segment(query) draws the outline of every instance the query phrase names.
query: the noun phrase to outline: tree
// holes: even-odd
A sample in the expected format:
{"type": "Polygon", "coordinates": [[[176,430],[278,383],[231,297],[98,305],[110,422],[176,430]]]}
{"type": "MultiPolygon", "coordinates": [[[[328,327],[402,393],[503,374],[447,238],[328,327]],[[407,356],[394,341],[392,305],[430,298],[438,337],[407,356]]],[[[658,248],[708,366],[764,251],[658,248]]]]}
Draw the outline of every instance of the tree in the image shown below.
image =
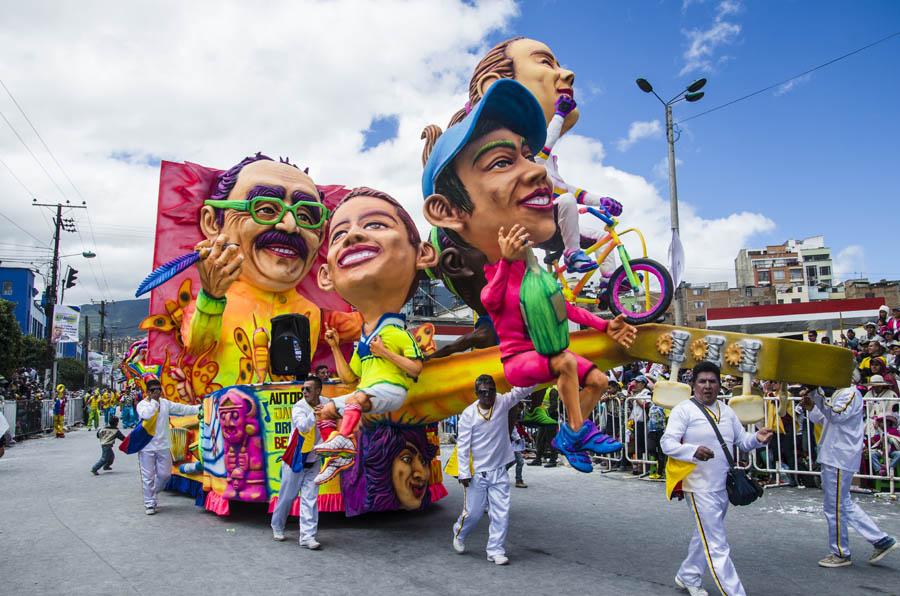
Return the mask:
{"type": "Polygon", "coordinates": [[[14,313],[15,303],[0,299],[0,373],[9,379],[15,370],[21,366],[22,352],[22,334],[14,313]]]}
{"type": "Polygon", "coordinates": [[[30,335],[23,336],[22,359],[22,366],[35,369],[41,374],[52,366],[53,354],[51,344],[45,339],[38,338],[30,335]]]}
{"type": "Polygon", "coordinates": [[[82,361],[72,358],[64,358],[57,361],[57,383],[62,384],[69,390],[78,390],[84,388],[85,366],[82,361]]]}

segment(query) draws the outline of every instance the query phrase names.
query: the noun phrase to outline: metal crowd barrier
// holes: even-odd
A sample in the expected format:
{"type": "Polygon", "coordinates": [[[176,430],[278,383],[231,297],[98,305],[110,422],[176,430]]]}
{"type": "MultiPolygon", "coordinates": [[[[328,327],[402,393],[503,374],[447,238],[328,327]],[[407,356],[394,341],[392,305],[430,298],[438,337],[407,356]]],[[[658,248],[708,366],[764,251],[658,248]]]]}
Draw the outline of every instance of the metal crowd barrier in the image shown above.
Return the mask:
{"type": "Polygon", "coordinates": [[[14,435],[16,434],[17,408],[17,404],[16,400],[3,400],[0,404],[2,404],[2,410],[3,414],[6,419],[12,433],[14,435]]]}
{"type": "MultiPolygon", "coordinates": [[[[816,444],[814,425],[799,405],[800,397],[791,397],[786,413],[794,415],[783,421],[784,433],[776,432],[768,448],[758,450],[753,458],[753,469],[761,473],[773,474],[776,479],[765,488],[793,485],[800,482],[800,476],[820,477],[820,472],[815,462],[816,444]]],[[[900,398],[869,397],[863,399],[864,407],[863,418],[865,426],[864,445],[860,471],[855,474],[855,478],[873,482],[875,492],[888,492],[894,495],[899,461],[892,466],[889,455],[892,449],[900,453],[900,437],[892,437],[886,433],[879,433],[875,418],[889,414],[898,415],[894,408],[900,407],[900,398]]],[[[777,409],[779,403],[779,397],[766,397],[767,412],[770,404],[777,409]]]]}
{"type": "Polygon", "coordinates": [[[65,422],[66,426],[74,426],[79,423],[84,423],[84,400],[83,396],[78,398],[71,398],[67,401],[65,416],[65,422]]]}
{"type": "Polygon", "coordinates": [[[41,400],[41,431],[47,430],[53,428],[53,400],[41,400]]]}

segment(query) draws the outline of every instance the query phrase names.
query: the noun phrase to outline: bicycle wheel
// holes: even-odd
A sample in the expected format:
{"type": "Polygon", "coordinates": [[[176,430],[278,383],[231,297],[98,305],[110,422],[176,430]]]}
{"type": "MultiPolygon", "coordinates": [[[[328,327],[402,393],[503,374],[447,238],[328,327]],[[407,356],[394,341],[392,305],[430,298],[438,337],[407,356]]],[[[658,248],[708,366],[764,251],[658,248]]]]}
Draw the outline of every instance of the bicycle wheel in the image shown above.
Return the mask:
{"type": "Polygon", "coordinates": [[[628,322],[635,325],[654,322],[661,318],[670,304],[674,294],[674,287],[672,279],[666,268],[654,260],[643,258],[630,260],[631,270],[642,280],[639,289],[633,288],[629,281],[624,266],[618,267],[609,279],[607,292],[609,307],[614,315],[623,314],[628,322]],[[646,291],[649,283],[649,292],[646,291]]]}

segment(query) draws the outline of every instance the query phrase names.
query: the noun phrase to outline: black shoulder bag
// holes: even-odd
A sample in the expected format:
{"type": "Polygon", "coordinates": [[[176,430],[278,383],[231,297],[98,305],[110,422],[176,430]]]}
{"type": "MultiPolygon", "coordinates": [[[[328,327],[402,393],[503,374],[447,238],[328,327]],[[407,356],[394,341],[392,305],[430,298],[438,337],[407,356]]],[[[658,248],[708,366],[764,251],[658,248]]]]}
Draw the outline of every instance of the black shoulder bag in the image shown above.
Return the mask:
{"type": "Polygon", "coordinates": [[[740,506],[749,505],[763,495],[763,488],[743,470],[735,468],[735,462],[731,452],[721,434],[716,423],[706,408],[695,397],[690,400],[700,409],[711,425],[718,439],[723,452],[729,465],[729,469],[726,478],[726,488],[731,505],[740,506]]]}

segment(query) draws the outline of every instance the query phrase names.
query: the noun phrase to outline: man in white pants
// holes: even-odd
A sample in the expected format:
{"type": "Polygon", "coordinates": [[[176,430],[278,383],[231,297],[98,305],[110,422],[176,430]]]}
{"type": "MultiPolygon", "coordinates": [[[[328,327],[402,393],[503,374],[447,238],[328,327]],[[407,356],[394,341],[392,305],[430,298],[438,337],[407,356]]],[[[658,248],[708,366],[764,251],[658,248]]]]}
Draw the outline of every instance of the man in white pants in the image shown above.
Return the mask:
{"type": "Polygon", "coordinates": [[[285,541],[284,530],[288,515],[296,498],[300,494],[299,537],[299,546],[314,550],[319,549],[321,545],[317,540],[318,506],[318,487],[314,481],[319,471],[319,459],[312,447],[321,441],[317,428],[314,408],[320,404],[321,380],[315,376],[309,376],[303,386],[303,399],[297,401],[293,406],[291,416],[293,428],[288,450],[283,457],[280,486],[277,505],[273,513],[271,524],[274,541],[285,541]]]}
{"type": "Polygon", "coordinates": [[[855,386],[837,390],[822,388],[810,391],[805,387],[801,392],[802,397],[801,406],[808,411],[809,420],[824,427],[818,445],[818,461],[821,467],[821,476],[824,501],[824,513],[828,524],[831,554],[818,562],[820,566],[830,568],[848,566],[852,563],[849,543],[848,526],[853,528],[874,546],[874,550],[868,563],[876,563],[897,546],[897,540],[883,532],[849,495],[854,473],[859,471],[864,438],[863,399],[855,386]]]}
{"type": "Polygon", "coordinates": [[[510,489],[507,465],[515,459],[511,445],[508,423],[508,411],[519,402],[529,397],[534,387],[523,388],[517,387],[508,393],[497,396],[494,379],[488,375],[481,375],[476,379],[475,390],[478,400],[466,408],[459,417],[457,442],[459,479],[464,488],[464,501],[463,510],[453,528],[453,549],[460,554],[465,552],[464,539],[475,527],[487,508],[490,520],[489,535],[486,550],[488,560],[502,566],[508,563],[504,545],[507,533],[510,504],[510,489]]]}
{"type": "Polygon", "coordinates": [[[155,515],[158,503],[157,498],[159,491],[164,489],[171,475],[172,460],[169,434],[169,415],[183,416],[196,415],[199,411],[200,405],[188,405],[176,403],[160,397],[162,390],[160,381],[155,377],[146,379],[147,397],[138,404],[136,410],[140,420],[148,420],[157,414],[155,433],[149,443],[138,453],[146,515],[155,515]]]}
{"type": "MultiPolygon", "coordinates": [[[[685,400],[672,409],[661,443],[662,450],[670,459],[697,464],[682,481],[682,488],[696,524],[687,555],[675,577],[675,583],[693,596],[700,596],[708,594],[701,586],[703,576],[708,568],[717,587],[725,596],[742,596],[746,593],[731,559],[724,521],[729,502],[725,484],[729,465],[712,425],[703,412],[693,400],[685,400]]],[[[720,369],[712,362],[700,362],[693,369],[693,395],[713,418],[728,448],[732,450],[735,443],[741,450],[750,451],[763,446],[772,438],[772,431],[765,427],[754,434],[746,431],[731,408],[717,399],[720,387],[720,369]]]]}

